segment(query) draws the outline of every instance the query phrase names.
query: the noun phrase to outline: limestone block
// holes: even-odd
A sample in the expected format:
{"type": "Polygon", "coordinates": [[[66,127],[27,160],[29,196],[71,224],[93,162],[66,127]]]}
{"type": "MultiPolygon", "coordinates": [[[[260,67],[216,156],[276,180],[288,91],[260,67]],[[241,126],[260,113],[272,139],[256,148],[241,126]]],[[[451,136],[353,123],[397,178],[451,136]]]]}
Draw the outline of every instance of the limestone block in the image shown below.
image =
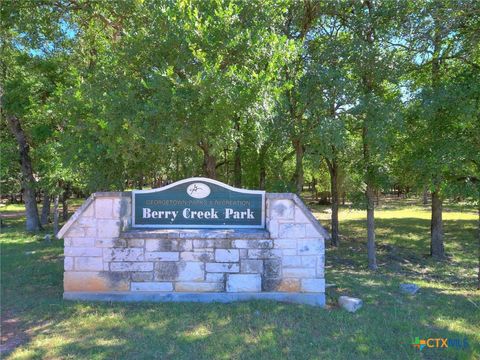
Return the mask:
{"type": "Polygon", "coordinates": [[[279,278],[281,274],[281,259],[267,259],[265,260],[264,261],[264,269],[263,273],[264,277],[269,278],[279,278]]]}
{"type": "Polygon", "coordinates": [[[224,284],[220,282],[176,282],[175,285],[175,291],[180,292],[220,292],[224,291],[224,284]]]}
{"type": "Polygon", "coordinates": [[[103,261],[102,257],[76,257],[75,260],[75,270],[78,271],[100,271],[104,270],[103,265],[103,261]]]}
{"type": "Polygon", "coordinates": [[[307,224],[306,227],[306,237],[319,237],[323,238],[323,235],[311,224],[307,224]]]}
{"type": "Polygon", "coordinates": [[[297,247],[297,240],[294,238],[280,239],[280,238],[274,240],[274,248],[285,249],[296,249],[297,247]]]}
{"type": "Polygon", "coordinates": [[[239,251],[235,249],[216,249],[215,252],[215,261],[220,262],[235,262],[239,261],[239,251]]]}
{"type": "Polygon", "coordinates": [[[207,272],[205,281],[208,282],[224,282],[225,280],[225,274],[223,273],[208,273],[207,272]]]}
{"type": "Polygon", "coordinates": [[[229,239],[203,239],[199,240],[193,240],[193,247],[198,249],[207,248],[223,249],[227,249],[231,248],[231,240],[229,239]]]}
{"type": "Polygon", "coordinates": [[[96,227],[97,223],[97,222],[96,218],[90,217],[86,217],[83,213],[77,220],[75,225],[81,227],[96,227]]]}
{"type": "Polygon", "coordinates": [[[296,267],[298,268],[302,266],[302,257],[300,256],[283,256],[282,259],[282,266],[285,267],[295,268],[296,267]]]}
{"type": "Polygon", "coordinates": [[[145,260],[167,261],[178,261],[179,259],[179,253],[177,252],[146,252],[145,255],[145,260]]]}
{"type": "Polygon", "coordinates": [[[99,219],[112,219],[113,217],[113,200],[109,198],[98,198],[96,199],[95,200],[95,210],[96,218],[99,219]]]}
{"type": "Polygon", "coordinates": [[[64,241],[64,246],[67,247],[94,247],[95,242],[95,238],[66,238],[64,241]]]}
{"type": "Polygon", "coordinates": [[[324,276],[325,263],[325,259],[324,255],[319,255],[321,256],[317,256],[316,268],[316,272],[317,278],[323,278],[324,276]]]}
{"type": "Polygon", "coordinates": [[[246,260],[241,260],[241,273],[263,273],[263,261],[261,260],[250,260],[244,259],[246,260]]]}
{"type": "Polygon", "coordinates": [[[94,292],[117,291],[128,291],[130,287],[128,274],[122,273],[98,272],[64,272],[64,291],[69,292],[94,292]]]}
{"type": "Polygon", "coordinates": [[[298,292],[300,289],[300,284],[301,284],[299,279],[291,279],[285,278],[287,279],[282,279],[277,287],[276,291],[283,292],[298,292]]]}
{"type": "Polygon", "coordinates": [[[248,250],[248,258],[253,259],[266,259],[279,257],[282,255],[282,251],[279,249],[251,249],[253,250],[248,250]]]}
{"type": "Polygon", "coordinates": [[[308,267],[315,268],[316,266],[317,257],[315,256],[302,256],[302,266],[304,267],[308,267]]]}
{"type": "Polygon", "coordinates": [[[102,249],[98,248],[90,247],[65,247],[64,250],[64,255],[67,256],[90,256],[94,257],[98,256],[102,256],[102,249]]]}
{"type": "Polygon", "coordinates": [[[262,280],[262,291],[269,292],[299,292],[301,283],[299,279],[279,278],[265,278],[265,276],[262,280]]]}
{"type": "Polygon", "coordinates": [[[144,261],[144,253],[143,248],[114,248],[112,249],[103,249],[103,257],[105,261],[144,261]]]}
{"type": "Polygon", "coordinates": [[[403,283],[401,284],[400,285],[400,290],[404,293],[412,295],[415,295],[420,288],[418,285],[411,283],[403,283]]]}
{"type": "Polygon", "coordinates": [[[279,229],[278,236],[281,238],[304,238],[306,233],[305,231],[306,225],[306,224],[284,223],[283,223],[279,225],[279,229]]]}
{"type": "Polygon", "coordinates": [[[180,253],[180,259],[186,261],[195,261],[208,262],[213,260],[213,252],[203,251],[199,251],[195,252],[184,252],[180,253]]]}
{"type": "Polygon", "coordinates": [[[286,278],[315,278],[316,274],[316,273],[315,269],[307,268],[283,268],[283,276],[286,278]]]}
{"type": "Polygon", "coordinates": [[[121,214],[122,199],[120,198],[114,198],[112,201],[112,214],[113,218],[118,219],[120,218],[121,214]]]}
{"type": "Polygon", "coordinates": [[[200,262],[183,262],[183,261],[178,264],[178,273],[177,280],[184,281],[203,281],[205,277],[204,264],[200,262]]]}
{"type": "Polygon", "coordinates": [[[278,220],[272,219],[271,219],[267,221],[267,230],[269,231],[271,239],[272,238],[277,238],[279,235],[279,224],[278,220]]]}
{"type": "Polygon", "coordinates": [[[156,262],[155,264],[154,279],[157,280],[161,281],[170,280],[176,280],[179,271],[177,262],[156,262]]]}
{"type": "Polygon", "coordinates": [[[301,291],[304,292],[318,292],[322,293],[325,292],[325,279],[302,279],[301,282],[301,291]]]}
{"type": "Polygon", "coordinates": [[[363,301],[360,299],[347,296],[340,296],[338,300],[339,305],[349,312],[355,312],[363,306],[363,301]]]}
{"type": "Polygon", "coordinates": [[[84,211],[82,215],[82,216],[89,217],[95,217],[95,213],[94,211],[95,207],[93,203],[91,203],[84,211]]]}
{"type": "Polygon", "coordinates": [[[153,272],[132,272],[131,275],[131,280],[137,282],[153,281],[153,272]]]}
{"type": "Polygon", "coordinates": [[[173,291],[173,284],[170,282],[132,282],[131,285],[131,291],[156,291],[160,292],[165,291],[173,291]]]}
{"type": "Polygon", "coordinates": [[[323,239],[317,238],[312,238],[310,239],[302,239],[298,240],[298,246],[297,250],[299,255],[319,255],[324,254],[324,243],[323,239]]]}
{"type": "Polygon", "coordinates": [[[310,223],[310,221],[304,213],[302,209],[297,206],[295,206],[295,215],[294,222],[297,223],[310,223]]]}
{"type": "Polygon", "coordinates": [[[211,253],[211,256],[214,256],[214,250],[216,249],[210,248],[200,248],[202,249],[197,249],[189,250],[187,251],[191,251],[199,253],[204,253],[206,252],[211,253]]]}
{"type": "Polygon", "coordinates": [[[297,255],[297,249],[282,249],[282,255],[285,256],[293,256],[297,255]]]}
{"type": "Polygon", "coordinates": [[[113,248],[126,247],[127,243],[125,239],[120,239],[117,238],[113,239],[96,239],[95,242],[95,247],[102,248],[113,248]]]}
{"type": "Polygon", "coordinates": [[[141,239],[128,239],[127,244],[128,242],[128,247],[144,247],[145,244],[145,240],[141,239]]]}
{"type": "Polygon", "coordinates": [[[226,288],[227,292],[257,292],[261,291],[261,278],[260,274],[228,274],[227,277],[226,288]]]}
{"type": "Polygon", "coordinates": [[[232,243],[232,247],[239,249],[247,249],[272,248],[273,246],[273,241],[271,240],[259,240],[253,239],[255,240],[234,240],[232,243]]]}
{"type": "Polygon", "coordinates": [[[85,237],[85,229],[74,224],[67,232],[64,237],[67,238],[76,238],[85,237]]]}
{"type": "Polygon", "coordinates": [[[180,240],[166,239],[145,239],[145,247],[146,251],[151,251],[153,252],[158,251],[162,252],[173,251],[191,251],[193,247],[192,244],[192,240],[184,239],[180,240]]]}
{"type": "Polygon", "coordinates": [[[153,262],[113,262],[111,263],[110,264],[110,270],[113,271],[152,271],[153,269],[153,262]]]}
{"type": "Polygon", "coordinates": [[[66,271],[70,271],[74,269],[74,258],[72,257],[65,257],[64,260],[64,270],[66,271]]]}
{"type": "Polygon", "coordinates": [[[270,201],[269,204],[270,218],[275,219],[279,219],[292,220],[294,217],[294,210],[295,206],[292,200],[286,199],[276,199],[270,201]]]}
{"type": "Polygon", "coordinates": [[[237,263],[206,263],[206,271],[209,272],[217,272],[234,273],[238,273],[239,271],[239,264],[237,263]]]}
{"type": "Polygon", "coordinates": [[[120,222],[117,220],[97,220],[97,238],[115,238],[119,236],[120,230],[120,222]]]}
{"type": "Polygon", "coordinates": [[[96,227],[85,227],[84,230],[84,236],[87,237],[91,237],[95,238],[97,235],[97,231],[96,227]]]}

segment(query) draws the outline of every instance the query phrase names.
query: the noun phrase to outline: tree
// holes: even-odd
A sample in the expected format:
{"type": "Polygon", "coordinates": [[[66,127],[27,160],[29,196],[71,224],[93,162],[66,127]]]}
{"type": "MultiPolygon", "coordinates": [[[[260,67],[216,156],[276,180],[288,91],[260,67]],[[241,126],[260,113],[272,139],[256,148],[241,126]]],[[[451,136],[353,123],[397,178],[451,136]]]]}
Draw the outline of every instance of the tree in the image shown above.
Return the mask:
{"type": "Polygon", "coordinates": [[[341,2],[333,7],[330,12],[337,17],[344,28],[348,29],[352,46],[350,52],[351,80],[355,82],[357,96],[354,107],[350,111],[356,120],[354,128],[360,135],[362,151],[362,177],[365,184],[365,200],[367,211],[367,237],[368,267],[373,270],[377,269],[375,237],[375,193],[379,186],[381,178],[382,166],[390,142],[388,138],[391,127],[396,123],[395,110],[398,99],[398,92],[390,85],[397,75],[394,70],[394,53],[387,45],[387,40],[393,37],[401,19],[398,10],[402,4],[395,2],[387,2],[380,5],[372,1],[367,0],[362,2],[346,3],[341,2]]]}
{"type": "Polygon", "coordinates": [[[432,195],[432,203],[430,255],[441,260],[445,257],[442,211],[444,199],[449,192],[452,176],[462,167],[460,153],[463,146],[458,136],[456,129],[459,123],[459,114],[463,111],[455,102],[462,90],[458,85],[457,75],[458,69],[476,67],[469,53],[473,44],[469,40],[475,32],[475,22],[470,20],[470,13],[474,4],[470,2],[461,3],[453,2],[434,2],[427,1],[416,3],[416,7],[409,15],[406,32],[404,43],[400,44],[410,56],[411,61],[408,91],[410,102],[410,112],[407,130],[409,135],[406,139],[405,163],[410,169],[410,173],[421,186],[428,186],[432,195]]]}
{"type": "Polygon", "coordinates": [[[289,50],[285,51],[286,64],[281,68],[280,87],[283,91],[278,103],[278,110],[281,115],[283,128],[293,148],[295,163],[292,180],[296,193],[300,194],[303,190],[304,178],[303,161],[312,126],[310,119],[306,115],[306,100],[303,90],[303,83],[305,79],[308,58],[307,45],[310,39],[312,28],[318,19],[320,12],[320,3],[313,1],[296,2],[292,1],[289,5],[285,14],[284,21],[279,30],[288,40],[289,50]]]}
{"type": "Polygon", "coordinates": [[[348,54],[351,45],[350,36],[347,29],[341,24],[338,18],[330,15],[328,9],[323,10],[320,19],[311,30],[314,36],[308,45],[309,60],[304,90],[307,106],[307,113],[315,124],[315,134],[311,139],[312,152],[320,156],[325,160],[330,178],[331,208],[331,237],[332,245],[339,246],[339,227],[338,212],[340,200],[340,189],[341,166],[345,164],[345,152],[350,146],[352,142],[349,136],[347,125],[348,111],[354,104],[354,88],[349,78],[351,70],[348,65],[348,54]]]}

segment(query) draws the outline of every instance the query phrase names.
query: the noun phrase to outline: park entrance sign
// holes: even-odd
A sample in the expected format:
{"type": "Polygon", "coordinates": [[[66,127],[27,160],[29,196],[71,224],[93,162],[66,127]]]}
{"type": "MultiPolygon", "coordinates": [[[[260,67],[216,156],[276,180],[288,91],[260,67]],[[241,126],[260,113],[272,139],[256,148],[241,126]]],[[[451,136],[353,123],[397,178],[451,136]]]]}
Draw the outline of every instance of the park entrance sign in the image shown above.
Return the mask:
{"type": "Polygon", "coordinates": [[[265,191],[259,191],[239,189],[208,178],[189,178],[161,188],[149,190],[137,190],[132,192],[133,198],[132,224],[134,228],[225,228],[265,228],[265,191]]]}
{"type": "Polygon", "coordinates": [[[270,193],[235,188],[214,180],[203,178],[189,178],[158,189],[123,192],[99,192],[92,194],[59,231],[58,237],[64,239],[64,298],[73,300],[132,301],[172,301],[227,302],[241,300],[266,299],[325,306],[325,241],[329,235],[297,195],[289,193],[270,193]]]}

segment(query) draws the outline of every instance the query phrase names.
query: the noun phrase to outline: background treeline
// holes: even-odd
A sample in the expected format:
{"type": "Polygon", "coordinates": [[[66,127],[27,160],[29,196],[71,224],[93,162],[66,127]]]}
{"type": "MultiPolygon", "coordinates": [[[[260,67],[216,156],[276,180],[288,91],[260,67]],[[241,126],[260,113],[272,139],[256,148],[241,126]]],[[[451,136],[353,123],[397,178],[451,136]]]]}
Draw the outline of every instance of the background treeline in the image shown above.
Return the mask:
{"type": "Polygon", "coordinates": [[[345,199],[367,209],[369,268],[376,269],[374,211],[376,197],[383,192],[432,194],[432,255],[443,258],[442,202],[455,197],[479,203],[480,189],[480,4],[477,0],[407,1],[268,1],[170,1],[4,0],[1,4],[1,195],[14,201],[20,191],[27,208],[27,230],[41,228],[36,201],[61,201],[74,194],[82,196],[94,191],[154,187],[183,178],[204,175],[240,187],[300,192],[304,189],[327,193],[332,204],[332,243],[338,245],[338,205],[345,199]]]}

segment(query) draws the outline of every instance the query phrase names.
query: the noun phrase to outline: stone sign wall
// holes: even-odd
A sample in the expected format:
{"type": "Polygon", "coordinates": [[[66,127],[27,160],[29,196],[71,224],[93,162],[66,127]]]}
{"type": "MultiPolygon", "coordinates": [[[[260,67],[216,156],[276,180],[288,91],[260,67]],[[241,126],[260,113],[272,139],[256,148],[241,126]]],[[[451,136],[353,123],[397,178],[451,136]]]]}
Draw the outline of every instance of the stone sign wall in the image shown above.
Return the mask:
{"type": "Polygon", "coordinates": [[[325,302],[324,258],[324,240],[329,236],[298,197],[293,194],[266,194],[266,229],[135,229],[131,227],[132,195],[128,192],[93,193],[63,227],[57,236],[64,239],[65,250],[64,298],[81,300],[162,301],[229,301],[265,298],[324,306],[325,302]]]}

